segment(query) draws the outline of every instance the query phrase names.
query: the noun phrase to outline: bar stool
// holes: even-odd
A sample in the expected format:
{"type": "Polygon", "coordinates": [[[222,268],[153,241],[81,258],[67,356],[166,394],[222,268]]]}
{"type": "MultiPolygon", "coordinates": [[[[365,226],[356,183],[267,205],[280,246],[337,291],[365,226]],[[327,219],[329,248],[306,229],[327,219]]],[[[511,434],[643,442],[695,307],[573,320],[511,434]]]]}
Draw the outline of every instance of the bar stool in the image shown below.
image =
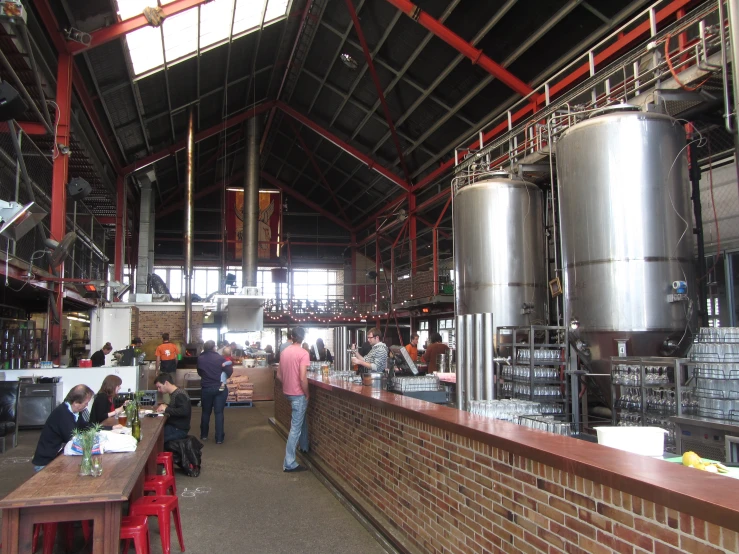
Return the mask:
{"type": "Polygon", "coordinates": [[[158,465],[163,465],[168,475],[174,476],[174,471],[173,452],[161,452],[157,454],[156,461],[158,465]]]}
{"type": "Polygon", "coordinates": [[[130,541],[133,540],[135,551],[136,554],[149,554],[150,548],[148,526],[148,518],[145,516],[123,516],[121,519],[120,534],[120,539],[125,541],[123,553],[128,554],[130,546],[130,541]]]}
{"type": "Polygon", "coordinates": [[[174,515],[175,525],[176,529],[181,551],[185,552],[184,540],[183,540],[178,500],[177,496],[142,496],[132,503],[129,508],[129,514],[132,516],[153,516],[158,518],[163,554],[170,554],[171,548],[170,525],[170,514],[174,515]]]}
{"type": "MultiPolygon", "coordinates": [[[[43,530],[43,554],[53,554],[54,547],[56,540],[56,536],[59,525],[58,523],[41,523],[35,525],[32,541],[32,552],[35,552],[39,536],[40,531],[43,530]]],[[[71,551],[73,547],[74,537],[74,530],[72,522],[62,523],[62,529],[65,534],[66,542],[66,550],[71,551]]],[[[91,528],[89,520],[82,520],[82,526],[83,536],[87,544],[90,540],[91,536],[91,528]]]]}
{"type": "Polygon", "coordinates": [[[165,496],[171,494],[168,492],[171,488],[172,495],[176,496],[175,481],[175,477],[171,475],[154,475],[152,476],[146,476],[143,487],[144,493],[153,492],[158,496],[165,496]]]}

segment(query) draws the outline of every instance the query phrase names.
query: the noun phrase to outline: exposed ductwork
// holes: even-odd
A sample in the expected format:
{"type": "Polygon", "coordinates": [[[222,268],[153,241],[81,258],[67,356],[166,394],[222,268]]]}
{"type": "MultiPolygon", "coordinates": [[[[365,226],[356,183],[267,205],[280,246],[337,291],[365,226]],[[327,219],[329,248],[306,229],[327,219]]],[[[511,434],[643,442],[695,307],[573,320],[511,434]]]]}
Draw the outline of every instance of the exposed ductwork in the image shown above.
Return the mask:
{"type": "Polygon", "coordinates": [[[194,146],[193,110],[192,106],[189,111],[189,117],[187,141],[187,164],[185,202],[185,240],[184,244],[185,250],[185,266],[184,270],[185,284],[185,342],[187,346],[191,343],[192,335],[192,287],[193,265],[193,184],[194,162],[193,154],[194,146]]]}
{"type": "Polygon", "coordinates": [[[139,234],[138,256],[136,276],[136,294],[145,294],[149,292],[149,275],[153,272],[154,253],[153,249],[154,243],[154,222],[153,211],[154,203],[151,179],[146,175],[139,178],[140,184],[140,211],[139,234]]]}

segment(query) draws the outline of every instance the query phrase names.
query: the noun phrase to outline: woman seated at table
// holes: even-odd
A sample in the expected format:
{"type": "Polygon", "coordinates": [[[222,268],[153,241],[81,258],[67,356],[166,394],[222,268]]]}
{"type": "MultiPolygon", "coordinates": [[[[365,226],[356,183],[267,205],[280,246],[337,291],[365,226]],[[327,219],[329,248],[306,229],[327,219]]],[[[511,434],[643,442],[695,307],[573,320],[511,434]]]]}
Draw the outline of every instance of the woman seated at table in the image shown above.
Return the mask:
{"type": "Polygon", "coordinates": [[[101,423],[106,419],[110,417],[117,417],[124,409],[125,405],[115,409],[114,399],[120,388],[122,383],[121,378],[116,375],[108,375],[105,378],[98,392],[95,396],[90,416],[90,423],[101,423]]]}

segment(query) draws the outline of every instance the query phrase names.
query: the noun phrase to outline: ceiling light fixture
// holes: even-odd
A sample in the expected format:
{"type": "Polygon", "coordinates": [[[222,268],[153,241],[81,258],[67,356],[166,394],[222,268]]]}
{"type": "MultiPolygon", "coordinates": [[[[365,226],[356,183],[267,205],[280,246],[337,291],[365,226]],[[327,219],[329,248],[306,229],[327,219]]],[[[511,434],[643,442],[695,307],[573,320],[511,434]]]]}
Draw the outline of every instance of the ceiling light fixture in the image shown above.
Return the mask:
{"type": "Polygon", "coordinates": [[[340,54],[340,59],[346,66],[352,70],[356,70],[358,68],[358,64],[356,60],[348,53],[345,52],[340,54]]]}

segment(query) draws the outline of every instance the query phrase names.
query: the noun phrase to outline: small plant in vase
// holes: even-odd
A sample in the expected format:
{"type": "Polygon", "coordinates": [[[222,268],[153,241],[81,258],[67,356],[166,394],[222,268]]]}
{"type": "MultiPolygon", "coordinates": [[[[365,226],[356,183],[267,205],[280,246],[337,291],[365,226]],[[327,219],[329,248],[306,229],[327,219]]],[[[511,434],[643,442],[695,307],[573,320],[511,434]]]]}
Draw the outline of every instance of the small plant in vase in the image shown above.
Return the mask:
{"type": "Polygon", "coordinates": [[[92,469],[92,453],[96,443],[99,441],[98,434],[103,428],[98,424],[96,424],[82,431],[75,429],[73,432],[73,438],[79,445],[82,451],[82,462],[81,460],[79,475],[84,476],[91,475],[92,469]]]}

